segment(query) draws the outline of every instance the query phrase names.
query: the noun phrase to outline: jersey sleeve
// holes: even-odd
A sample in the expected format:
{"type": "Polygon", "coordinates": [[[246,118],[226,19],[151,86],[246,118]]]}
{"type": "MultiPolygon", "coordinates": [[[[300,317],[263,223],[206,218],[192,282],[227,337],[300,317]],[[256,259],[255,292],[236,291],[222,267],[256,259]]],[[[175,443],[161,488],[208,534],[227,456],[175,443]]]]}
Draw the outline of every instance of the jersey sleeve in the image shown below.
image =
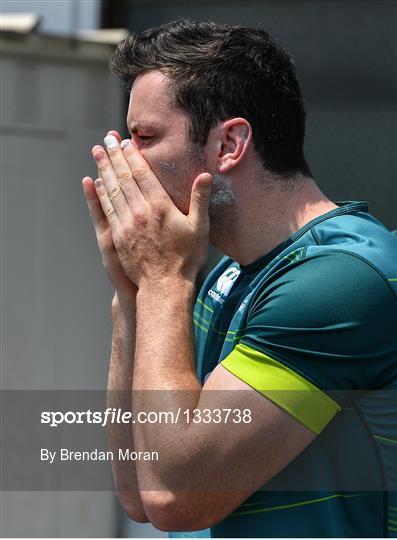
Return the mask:
{"type": "Polygon", "coordinates": [[[351,397],[353,391],[370,389],[380,383],[383,375],[397,359],[397,300],[383,276],[365,260],[349,253],[333,251],[302,260],[271,278],[256,295],[249,310],[246,326],[239,342],[232,351],[221,363],[229,371],[281,407],[316,433],[320,432],[351,397]]]}

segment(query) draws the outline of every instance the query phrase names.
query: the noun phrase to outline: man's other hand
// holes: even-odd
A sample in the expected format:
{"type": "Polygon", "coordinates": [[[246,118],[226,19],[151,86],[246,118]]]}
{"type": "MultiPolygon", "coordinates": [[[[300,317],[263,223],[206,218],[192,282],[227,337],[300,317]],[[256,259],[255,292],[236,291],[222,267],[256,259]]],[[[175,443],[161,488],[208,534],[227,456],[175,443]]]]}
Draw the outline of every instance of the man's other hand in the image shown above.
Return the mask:
{"type": "Polygon", "coordinates": [[[137,288],[126,275],[121,265],[113,242],[112,235],[108,220],[104,213],[95,188],[94,180],[90,177],[83,177],[82,184],[90,215],[94,225],[98,244],[101,254],[104,267],[110,280],[114,285],[118,299],[123,302],[130,304],[134,303],[136,298],[137,288]]]}

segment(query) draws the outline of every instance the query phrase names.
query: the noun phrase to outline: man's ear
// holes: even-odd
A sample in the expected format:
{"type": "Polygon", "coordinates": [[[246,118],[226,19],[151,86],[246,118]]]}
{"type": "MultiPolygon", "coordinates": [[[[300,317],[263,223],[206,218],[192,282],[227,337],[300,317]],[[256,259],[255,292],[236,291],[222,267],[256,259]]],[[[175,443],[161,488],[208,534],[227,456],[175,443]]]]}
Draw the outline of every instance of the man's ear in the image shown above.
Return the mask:
{"type": "Polygon", "coordinates": [[[238,117],[230,119],[224,122],[220,128],[219,138],[219,153],[217,163],[219,172],[223,174],[230,172],[230,170],[243,161],[252,142],[252,129],[250,124],[246,119],[238,117]]]}

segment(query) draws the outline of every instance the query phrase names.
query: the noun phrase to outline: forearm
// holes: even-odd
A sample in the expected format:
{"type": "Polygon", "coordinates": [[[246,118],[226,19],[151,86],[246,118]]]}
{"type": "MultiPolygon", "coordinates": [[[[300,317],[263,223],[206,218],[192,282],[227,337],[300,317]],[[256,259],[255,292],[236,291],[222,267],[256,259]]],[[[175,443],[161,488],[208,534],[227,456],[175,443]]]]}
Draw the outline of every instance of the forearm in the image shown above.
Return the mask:
{"type": "Polygon", "coordinates": [[[162,389],[183,390],[202,390],[195,372],[194,345],[192,314],[194,302],[194,284],[181,280],[141,286],[137,295],[136,338],[137,343],[134,367],[133,389],[158,390],[162,389]]]}
{"type": "MultiPolygon", "coordinates": [[[[135,350],[136,314],[136,305],[123,302],[115,295],[112,304],[112,346],[108,380],[108,401],[107,406],[129,411],[131,410],[131,396],[133,365],[135,350]]],[[[141,522],[148,522],[139,492],[136,466],[134,461],[117,460],[119,448],[134,450],[134,442],[131,424],[119,424],[115,423],[108,426],[108,436],[109,446],[115,457],[112,466],[115,485],[119,499],[124,509],[132,519],[141,522]]]]}
{"type": "Polygon", "coordinates": [[[194,346],[192,315],[194,300],[194,286],[188,282],[181,281],[141,287],[137,296],[137,342],[135,358],[133,382],[134,396],[134,417],[141,411],[163,411],[176,413],[179,408],[180,414],[178,423],[134,424],[134,439],[141,449],[147,451],[156,451],[160,454],[158,463],[138,462],[137,467],[141,488],[148,485],[167,490],[173,485],[178,485],[178,479],[188,468],[191,445],[188,434],[189,423],[183,411],[196,409],[202,387],[195,373],[194,346]]]}

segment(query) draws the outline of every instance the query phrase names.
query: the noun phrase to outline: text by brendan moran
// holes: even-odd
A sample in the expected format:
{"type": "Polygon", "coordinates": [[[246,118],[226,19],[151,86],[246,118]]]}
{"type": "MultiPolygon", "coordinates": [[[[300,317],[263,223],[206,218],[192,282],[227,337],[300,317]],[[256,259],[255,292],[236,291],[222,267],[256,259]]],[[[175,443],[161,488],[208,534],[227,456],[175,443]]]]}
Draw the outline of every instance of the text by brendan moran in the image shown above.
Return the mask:
{"type": "Polygon", "coordinates": [[[159,454],[155,451],[132,451],[129,449],[118,449],[117,453],[110,451],[101,451],[97,449],[94,449],[90,451],[77,451],[64,448],[57,450],[53,450],[41,448],[40,459],[51,464],[56,460],[63,461],[112,461],[116,460],[121,461],[159,461],[159,454]]]}

